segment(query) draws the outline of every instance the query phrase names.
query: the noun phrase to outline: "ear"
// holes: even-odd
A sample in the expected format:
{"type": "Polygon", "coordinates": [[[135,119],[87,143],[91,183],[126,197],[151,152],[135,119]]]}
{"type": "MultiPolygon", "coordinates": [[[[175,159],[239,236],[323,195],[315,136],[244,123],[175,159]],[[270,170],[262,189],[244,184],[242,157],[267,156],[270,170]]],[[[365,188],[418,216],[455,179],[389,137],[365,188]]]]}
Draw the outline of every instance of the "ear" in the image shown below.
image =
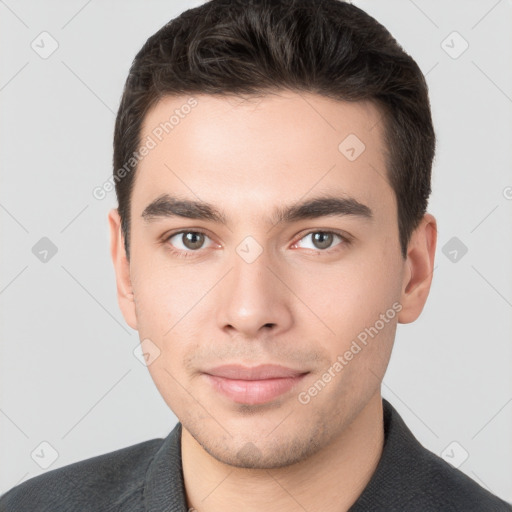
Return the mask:
{"type": "Polygon", "coordinates": [[[127,258],[124,243],[121,226],[121,219],[117,209],[113,209],[109,211],[108,217],[110,228],[110,250],[116,276],[118,304],[125,319],[129,326],[137,331],[137,322],[136,318],[135,301],[130,276],[130,264],[127,258]]]}
{"type": "Polygon", "coordinates": [[[433,275],[434,260],[437,240],[437,225],[436,220],[432,215],[427,213],[412,234],[408,245],[406,261],[403,263],[406,267],[402,284],[402,290],[401,299],[402,309],[398,316],[398,322],[405,324],[415,321],[421,313],[426,302],[429,293],[433,275]]]}

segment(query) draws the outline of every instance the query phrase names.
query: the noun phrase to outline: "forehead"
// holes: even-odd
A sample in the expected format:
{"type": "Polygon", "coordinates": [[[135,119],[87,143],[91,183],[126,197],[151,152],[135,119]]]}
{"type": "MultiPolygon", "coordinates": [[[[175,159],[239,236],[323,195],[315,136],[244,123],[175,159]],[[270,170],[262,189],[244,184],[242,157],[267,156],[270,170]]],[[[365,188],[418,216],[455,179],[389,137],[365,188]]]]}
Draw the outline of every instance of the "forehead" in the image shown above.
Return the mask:
{"type": "Polygon", "coordinates": [[[383,142],[381,112],[372,102],[343,102],[313,94],[286,91],[242,98],[238,96],[188,95],[163,97],[146,115],[141,131],[141,144],[150,148],[138,164],[131,206],[137,217],[148,203],[164,193],[197,199],[258,215],[256,205],[261,209],[271,204],[287,203],[310,194],[332,192],[349,195],[365,203],[389,203],[388,208],[394,201],[394,194],[388,182],[385,166],[385,146],[383,142]]]}

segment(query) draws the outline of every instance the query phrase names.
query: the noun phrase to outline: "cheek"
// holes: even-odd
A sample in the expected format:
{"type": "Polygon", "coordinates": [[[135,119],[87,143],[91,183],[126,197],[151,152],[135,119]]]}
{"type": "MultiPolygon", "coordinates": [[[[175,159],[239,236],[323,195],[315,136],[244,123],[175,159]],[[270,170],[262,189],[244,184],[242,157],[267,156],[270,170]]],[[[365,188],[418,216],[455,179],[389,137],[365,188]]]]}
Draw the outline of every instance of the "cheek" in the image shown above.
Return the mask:
{"type": "Polygon", "coordinates": [[[136,303],[137,318],[140,333],[148,337],[152,335],[160,339],[166,336],[171,336],[174,330],[179,330],[182,317],[185,322],[187,315],[191,314],[201,298],[207,291],[210,286],[208,276],[201,277],[191,267],[171,265],[167,262],[153,260],[143,263],[134,261],[132,281],[136,303]]]}
{"type": "Polygon", "coordinates": [[[392,268],[392,263],[385,262],[382,258],[371,257],[364,260],[352,261],[326,268],[319,266],[300,273],[295,273],[293,289],[298,297],[328,325],[334,330],[347,333],[351,327],[363,326],[370,321],[374,321],[399,298],[400,284],[400,277],[396,270],[392,268]]]}
{"type": "Polygon", "coordinates": [[[396,255],[384,251],[379,247],[367,252],[360,257],[348,258],[341,265],[334,265],[329,268],[318,266],[317,271],[297,274],[294,289],[299,297],[304,298],[308,308],[317,314],[313,316],[307,311],[308,322],[299,321],[302,328],[313,335],[316,329],[325,335],[315,337],[320,340],[331,361],[351,350],[346,359],[358,361],[350,367],[373,367],[379,372],[388,359],[395,335],[398,312],[400,308],[400,275],[396,255]]]}

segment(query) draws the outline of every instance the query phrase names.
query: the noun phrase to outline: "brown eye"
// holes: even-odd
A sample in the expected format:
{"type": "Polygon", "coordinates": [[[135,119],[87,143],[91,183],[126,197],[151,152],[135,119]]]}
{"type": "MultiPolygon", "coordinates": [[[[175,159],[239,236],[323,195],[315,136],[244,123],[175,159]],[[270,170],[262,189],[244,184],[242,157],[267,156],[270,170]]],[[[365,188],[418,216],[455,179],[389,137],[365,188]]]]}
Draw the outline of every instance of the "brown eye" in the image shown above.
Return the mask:
{"type": "Polygon", "coordinates": [[[334,238],[332,233],[324,232],[316,232],[312,234],[312,239],[314,244],[316,248],[320,249],[324,249],[329,248],[332,243],[334,238]]]}
{"type": "Polygon", "coordinates": [[[200,233],[192,232],[182,233],[182,240],[185,246],[190,249],[197,249],[201,247],[204,242],[204,234],[200,233]]]}
{"type": "Polygon", "coordinates": [[[301,247],[324,252],[328,252],[328,250],[339,245],[348,245],[349,241],[347,238],[335,232],[318,230],[316,231],[312,231],[303,236],[301,240],[296,244],[301,247]],[[309,238],[311,240],[309,247],[303,242],[309,238]],[[338,238],[339,243],[334,243],[338,238]]]}
{"type": "Polygon", "coordinates": [[[186,251],[195,251],[202,248],[205,243],[205,239],[208,238],[204,233],[195,231],[182,231],[169,236],[168,241],[173,247],[179,250],[186,251]]]}

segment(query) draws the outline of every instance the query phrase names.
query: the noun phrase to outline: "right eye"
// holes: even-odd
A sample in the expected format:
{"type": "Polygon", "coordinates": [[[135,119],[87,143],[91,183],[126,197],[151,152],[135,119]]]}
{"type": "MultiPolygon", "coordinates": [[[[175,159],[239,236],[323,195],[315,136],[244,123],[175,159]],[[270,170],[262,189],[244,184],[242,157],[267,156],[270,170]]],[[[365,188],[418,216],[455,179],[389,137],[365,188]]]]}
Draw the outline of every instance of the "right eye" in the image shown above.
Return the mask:
{"type": "Polygon", "coordinates": [[[179,256],[186,257],[192,252],[198,252],[202,247],[205,242],[205,239],[210,239],[204,232],[193,230],[183,230],[171,234],[166,239],[170,246],[172,251],[179,256]]]}

